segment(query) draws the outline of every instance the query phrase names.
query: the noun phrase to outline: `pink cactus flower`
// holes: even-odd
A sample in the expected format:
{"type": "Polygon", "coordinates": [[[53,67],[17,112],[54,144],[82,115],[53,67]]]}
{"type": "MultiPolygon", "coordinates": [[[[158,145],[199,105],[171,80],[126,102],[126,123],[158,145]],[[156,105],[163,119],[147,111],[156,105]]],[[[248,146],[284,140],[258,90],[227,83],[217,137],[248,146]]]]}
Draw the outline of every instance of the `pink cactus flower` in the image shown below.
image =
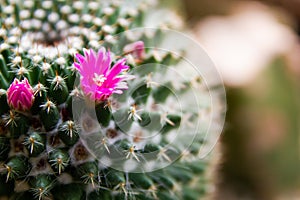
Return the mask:
{"type": "Polygon", "coordinates": [[[135,59],[139,59],[139,60],[144,58],[145,51],[144,42],[142,41],[136,41],[138,42],[131,43],[125,46],[123,50],[124,50],[125,53],[130,53],[135,59]]]}
{"type": "Polygon", "coordinates": [[[93,100],[100,101],[104,101],[110,97],[114,93],[118,94],[122,94],[123,90],[129,89],[126,82],[131,76],[121,73],[129,69],[129,66],[125,65],[126,59],[119,59],[111,68],[111,54],[108,50],[107,53],[103,47],[101,50],[100,48],[97,54],[93,49],[84,50],[84,56],[77,53],[75,56],[79,62],[74,62],[74,67],[78,70],[81,76],[80,82],[83,92],[93,100]]]}
{"type": "Polygon", "coordinates": [[[21,111],[25,111],[30,109],[33,104],[34,100],[34,93],[32,88],[27,79],[25,78],[21,81],[15,78],[11,85],[10,86],[7,91],[7,101],[11,108],[21,111]]]}

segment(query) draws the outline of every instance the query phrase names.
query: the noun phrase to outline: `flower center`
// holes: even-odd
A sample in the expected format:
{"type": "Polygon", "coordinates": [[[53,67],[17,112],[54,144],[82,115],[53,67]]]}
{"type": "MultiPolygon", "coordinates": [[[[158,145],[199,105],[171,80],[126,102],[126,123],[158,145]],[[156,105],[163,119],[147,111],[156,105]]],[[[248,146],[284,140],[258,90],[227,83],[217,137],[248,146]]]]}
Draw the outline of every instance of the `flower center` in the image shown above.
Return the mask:
{"type": "Polygon", "coordinates": [[[99,75],[95,73],[94,76],[93,80],[96,85],[101,86],[102,86],[102,85],[105,81],[107,79],[104,75],[100,74],[102,75],[99,75]]]}

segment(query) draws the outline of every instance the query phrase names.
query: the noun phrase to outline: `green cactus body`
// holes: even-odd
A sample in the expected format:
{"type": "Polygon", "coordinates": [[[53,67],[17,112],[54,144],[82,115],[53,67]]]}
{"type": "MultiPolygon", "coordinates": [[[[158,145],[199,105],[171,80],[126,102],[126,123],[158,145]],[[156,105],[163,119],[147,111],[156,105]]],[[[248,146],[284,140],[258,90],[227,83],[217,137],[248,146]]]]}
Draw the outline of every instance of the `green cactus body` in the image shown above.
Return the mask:
{"type": "MultiPolygon", "coordinates": [[[[166,75],[172,71],[171,67],[179,68],[183,58],[154,49],[145,49],[143,57],[135,58],[132,53],[123,50],[127,44],[142,40],[146,46],[152,47],[163,41],[164,32],[160,29],[141,31],[132,38],[131,33],[119,34],[124,31],[143,26],[148,14],[148,9],[156,9],[148,0],[132,2],[96,1],[74,1],[65,0],[43,1],[32,0],[20,1],[0,0],[0,112],[1,116],[0,131],[0,197],[5,196],[14,199],[55,199],[59,200],[104,199],[196,199],[204,195],[208,183],[204,181],[207,160],[197,158],[205,139],[204,135],[195,136],[189,124],[197,123],[198,114],[193,105],[180,107],[176,104],[178,92],[188,102],[188,96],[193,84],[192,79],[186,80],[166,75]],[[126,57],[126,63],[130,68],[126,73],[133,75],[135,79],[127,79],[128,89],[107,99],[90,103],[76,80],[80,80],[80,75],[73,65],[76,60],[75,53],[84,54],[83,48],[98,50],[102,47],[109,49],[112,54],[113,65],[121,57],[126,57]],[[33,101],[30,109],[18,110],[8,99],[8,89],[15,78],[19,80],[28,80],[33,92],[33,101]],[[152,165],[159,162],[166,163],[156,169],[152,165]],[[27,186],[22,189],[17,189],[20,182],[27,186]],[[193,147],[190,152],[185,147],[189,145],[193,147]],[[168,110],[161,109],[161,105],[166,106],[168,110]],[[187,143],[193,139],[193,144],[187,143]],[[153,139],[146,140],[147,136],[153,139]]],[[[204,98],[208,91],[199,91],[198,98],[204,98]]],[[[209,110],[210,105],[203,101],[203,109],[209,110]]],[[[105,79],[99,76],[97,80],[100,86],[105,79]]],[[[200,127],[197,133],[206,131],[200,127]]]]}

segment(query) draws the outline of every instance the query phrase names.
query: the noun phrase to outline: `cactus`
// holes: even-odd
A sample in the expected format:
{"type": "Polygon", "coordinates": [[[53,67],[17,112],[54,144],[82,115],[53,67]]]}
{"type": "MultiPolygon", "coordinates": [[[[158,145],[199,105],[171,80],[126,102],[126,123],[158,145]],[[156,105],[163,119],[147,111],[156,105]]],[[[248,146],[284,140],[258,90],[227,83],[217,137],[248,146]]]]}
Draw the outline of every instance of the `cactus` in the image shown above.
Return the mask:
{"type": "MultiPolygon", "coordinates": [[[[208,91],[197,74],[189,75],[187,81],[176,74],[170,75],[173,69],[179,69],[183,61],[182,56],[147,47],[156,45],[164,40],[164,31],[159,29],[131,32],[125,31],[144,25],[148,10],[153,6],[149,1],[138,1],[134,3],[107,1],[78,1],[74,2],[66,0],[42,1],[27,0],[23,1],[1,0],[0,13],[0,74],[0,99],[1,103],[0,112],[0,197],[5,196],[11,199],[68,199],[72,200],[87,199],[197,199],[205,194],[209,184],[206,179],[205,174],[209,158],[199,159],[201,148],[206,142],[207,121],[211,106],[208,102],[208,91]],[[197,105],[190,99],[194,94],[200,99],[201,105],[197,105]],[[196,132],[194,131],[200,117],[203,123],[196,132]],[[197,87],[203,88],[196,93],[191,92],[197,87]],[[178,100],[186,102],[179,106],[178,100]],[[198,107],[203,111],[201,116],[198,107]]],[[[171,25],[165,22],[164,26],[171,25]]]]}

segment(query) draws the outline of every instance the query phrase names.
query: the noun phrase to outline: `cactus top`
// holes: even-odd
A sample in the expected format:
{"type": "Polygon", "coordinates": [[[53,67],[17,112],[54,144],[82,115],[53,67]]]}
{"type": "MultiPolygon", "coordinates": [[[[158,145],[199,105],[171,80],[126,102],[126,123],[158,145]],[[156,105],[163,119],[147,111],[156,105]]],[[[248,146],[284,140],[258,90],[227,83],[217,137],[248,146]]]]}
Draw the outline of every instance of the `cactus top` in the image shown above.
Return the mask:
{"type": "Polygon", "coordinates": [[[75,54],[78,61],[74,63],[75,68],[78,70],[81,76],[80,82],[83,92],[93,100],[102,101],[107,100],[113,93],[121,94],[123,90],[128,89],[127,83],[125,82],[130,76],[123,73],[130,68],[125,64],[126,60],[125,58],[118,60],[111,68],[112,58],[111,53],[103,48],[101,48],[97,53],[91,49],[87,50],[86,48],[84,51],[84,56],[80,54],[75,54]]]}
{"type": "Polygon", "coordinates": [[[9,105],[13,108],[17,110],[23,111],[28,110],[30,109],[33,103],[34,99],[34,93],[32,88],[29,83],[27,79],[25,78],[21,81],[15,78],[11,85],[10,86],[7,91],[7,100],[9,105]]]}

